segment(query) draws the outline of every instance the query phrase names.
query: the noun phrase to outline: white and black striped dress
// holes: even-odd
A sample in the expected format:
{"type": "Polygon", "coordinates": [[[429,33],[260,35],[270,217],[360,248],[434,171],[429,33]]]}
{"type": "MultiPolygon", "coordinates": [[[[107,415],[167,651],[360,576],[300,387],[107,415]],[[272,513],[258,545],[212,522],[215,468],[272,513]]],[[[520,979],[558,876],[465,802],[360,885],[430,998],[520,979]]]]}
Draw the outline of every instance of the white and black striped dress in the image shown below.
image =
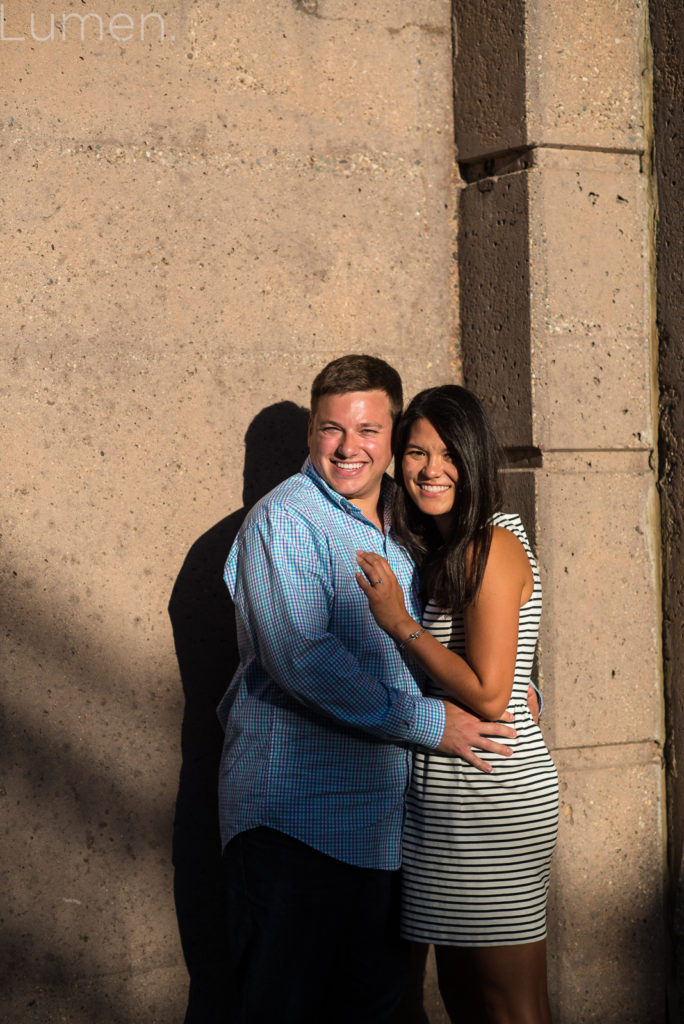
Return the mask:
{"type": "MultiPolygon", "coordinates": [[[[519,516],[499,512],[491,522],[509,529],[520,539],[528,555],[534,576],[533,595],[520,610],[518,644],[513,688],[508,710],[514,712],[517,739],[505,741],[515,750],[511,758],[488,753],[483,756],[494,766],[492,774],[484,774],[460,759],[429,752],[417,752],[408,800],[403,855],[402,935],[414,941],[457,946],[491,946],[521,944],[543,939],[546,933],[545,910],[551,859],[556,839],[558,819],[558,783],[556,770],[539,730],[531,718],[526,701],[541,612],[541,587],[537,566],[519,516]]],[[[465,652],[463,617],[453,619],[428,602],[422,622],[436,638],[460,654],[465,652]]],[[[430,695],[445,695],[436,683],[430,683],[430,695]]]]}

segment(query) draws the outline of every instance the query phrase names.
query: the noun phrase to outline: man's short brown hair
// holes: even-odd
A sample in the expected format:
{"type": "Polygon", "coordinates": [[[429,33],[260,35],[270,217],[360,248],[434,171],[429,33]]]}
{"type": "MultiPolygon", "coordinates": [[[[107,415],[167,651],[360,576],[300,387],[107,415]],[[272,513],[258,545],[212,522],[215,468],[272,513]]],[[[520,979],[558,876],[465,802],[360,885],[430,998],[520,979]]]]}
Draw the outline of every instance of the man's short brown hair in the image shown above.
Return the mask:
{"type": "Polygon", "coordinates": [[[322,369],[313,381],[311,392],[311,416],[315,414],[319,400],[325,395],[378,390],[386,393],[389,399],[390,411],[393,422],[397,420],[403,408],[403,392],[401,379],[397,371],[382,359],[373,356],[357,354],[349,354],[333,360],[322,369]]]}

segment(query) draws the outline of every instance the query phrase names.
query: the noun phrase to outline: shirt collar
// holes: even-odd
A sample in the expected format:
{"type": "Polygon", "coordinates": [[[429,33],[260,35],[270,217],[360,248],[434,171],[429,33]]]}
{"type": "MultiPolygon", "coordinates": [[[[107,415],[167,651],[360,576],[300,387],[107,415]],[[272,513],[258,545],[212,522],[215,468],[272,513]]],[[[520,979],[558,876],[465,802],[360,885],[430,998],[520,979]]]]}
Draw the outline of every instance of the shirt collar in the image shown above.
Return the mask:
{"type": "MultiPolygon", "coordinates": [[[[316,470],[308,456],[301,469],[301,473],[311,480],[332,504],[356,518],[365,522],[370,522],[357,506],[331,488],[316,470]]],[[[381,496],[385,533],[387,533],[391,524],[391,500],[394,482],[388,475],[384,473],[381,484],[381,496]]]]}

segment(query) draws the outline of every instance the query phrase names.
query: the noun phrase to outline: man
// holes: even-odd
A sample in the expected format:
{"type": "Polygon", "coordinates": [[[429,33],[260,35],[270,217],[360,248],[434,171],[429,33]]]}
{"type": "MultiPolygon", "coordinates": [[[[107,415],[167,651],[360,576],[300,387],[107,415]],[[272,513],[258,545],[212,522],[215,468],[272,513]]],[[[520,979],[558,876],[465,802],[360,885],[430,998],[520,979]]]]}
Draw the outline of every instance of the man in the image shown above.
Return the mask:
{"type": "Polygon", "coordinates": [[[228,556],[225,577],[235,601],[241,664],[218,711],[226,730],[220,775],[220,806],[233,978],[239,1024],[301,1024],[325,1022],[383,1024],[401,998],[406,963],[396,920],[396,873],[399,866],[405,795],[415,744],[453,754],[487,768],[471,748],[502,749],[487,736],[515,736],[507,726],[486,724],[447,702],[423,697],[402,650],[376,626],[355,577],[357,550],[374,550],[386,557],[405,591],[411,615],[420,615],[416,574],[408,555],[389,536],[389,501],[392,484],[384,475],[390,461],[393,425],[402,408],[401,380],[387,362],[356,354],[337,359],[324,368],[312,384],[309,457],[301,472],[277,487],[253,509],[228,556]]]}

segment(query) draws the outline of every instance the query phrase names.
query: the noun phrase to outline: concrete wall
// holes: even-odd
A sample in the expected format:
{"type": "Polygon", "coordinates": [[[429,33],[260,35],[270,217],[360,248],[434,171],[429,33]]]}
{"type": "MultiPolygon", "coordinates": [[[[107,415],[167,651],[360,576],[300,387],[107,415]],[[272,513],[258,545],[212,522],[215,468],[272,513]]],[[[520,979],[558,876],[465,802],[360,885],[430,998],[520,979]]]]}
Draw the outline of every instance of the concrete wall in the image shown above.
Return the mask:
{"type": "MultiPolygon", "coordinates": [[[[6,667],[3,801],[9,815],[0,856],[11,894],[4,925],[10,965],[0,988],[3,1019],[26,1022],[170,1022],[183,1020],[187,988],[172,891],[171,836],[180,765],[180,731],[184,713],[186,762],[176,841],[185,947],[194,964],[206,957],[201,930],[213,927],[211,840],[202,787],[216,748],[212,703],[229,678],[228,608],[218,580],[229,537],[246,502],[298,465],[310,381],[326,360],[350,350],[383,354],[401,369],[409,392],[455,374],[454,214],[450,7],[448,1],[398,2],[235,0],[222,5],[173,1],[159,8],[137,0],[115,7],[72,0],[58,6],[8,0],[0,49],[2,69],[3,305],[3,433],[6,472],[3,518],[3,662],[6,667]],[[172,610],[188,699],[185,706],[167,606],[176,580],[172,610]],[[98,14],[83,25],[72,18],[50,39],[51,14],[98,14]]],[[[200,1002],[213,980],[210,964],[196,996],[200,1002]]]]}

